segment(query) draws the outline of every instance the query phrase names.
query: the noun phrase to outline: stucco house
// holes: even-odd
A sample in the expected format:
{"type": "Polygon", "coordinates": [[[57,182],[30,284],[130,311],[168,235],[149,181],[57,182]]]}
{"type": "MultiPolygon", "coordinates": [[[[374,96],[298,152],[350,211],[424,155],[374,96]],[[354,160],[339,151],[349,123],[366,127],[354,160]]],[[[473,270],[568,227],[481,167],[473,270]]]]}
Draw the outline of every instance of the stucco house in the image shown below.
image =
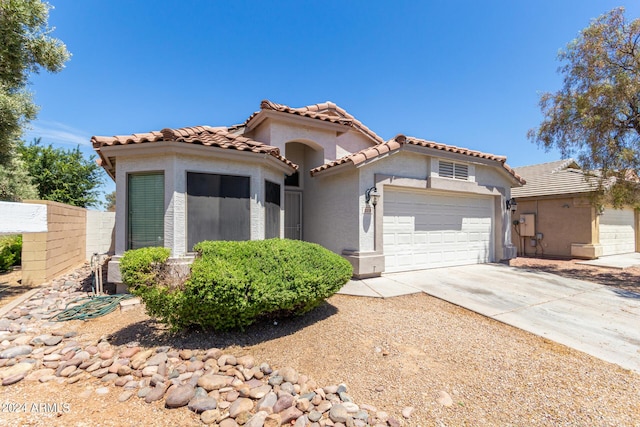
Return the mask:
{"type": "Polygon", "coordinates": [[[607,206],[599,209],[593,206],[591,195],[597,190],[596,181],[587,179],[585,173],[573,159],[558,161],[515,168],[515,172],[526,180],[526,185],[512,190],[512,195],[517,201],[517,209],[512,216],[516,221],[512,235],[513,244],[517,246],[519,254],[593,259],[602,256],[634,252],[638,249],[638,213],[631,208],[617,209],[607,206]]]}
{"type": "Polygon", "coordinates": [[[511,198],[511,189],[525,183],[506,163],[503,157],[401,135],[386,141],[342,108],[329,101],[297,109],[263,100],[259,109],[242,124],[226,127],[198,126],[111,137],[94,136],[91,141],[99,157],[98,161],[116,182],[116,236],[114,264],[127,249],[160,244],[171,249],[173,258],[189,257],[194,244],[203,240],[229,240],[262,239],[275,237],[297,239],[318,243],[350,260],[356,277],[376,276],[382,273],[497,261],[515,257],[516,251],[511,242],[511,217],[505,202],[511,198]]]}

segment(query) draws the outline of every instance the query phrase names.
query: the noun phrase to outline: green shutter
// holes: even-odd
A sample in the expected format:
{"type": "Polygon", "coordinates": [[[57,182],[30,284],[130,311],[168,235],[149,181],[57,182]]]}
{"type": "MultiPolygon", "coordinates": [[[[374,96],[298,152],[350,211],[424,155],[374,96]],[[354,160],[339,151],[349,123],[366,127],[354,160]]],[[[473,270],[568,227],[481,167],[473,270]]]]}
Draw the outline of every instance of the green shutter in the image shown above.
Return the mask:
{"type": "Polygon", "coordinates": [[[129,174],[128,178],[128,249],[134,249],[153,246],[164,246],[164,173],[129,174]]]}

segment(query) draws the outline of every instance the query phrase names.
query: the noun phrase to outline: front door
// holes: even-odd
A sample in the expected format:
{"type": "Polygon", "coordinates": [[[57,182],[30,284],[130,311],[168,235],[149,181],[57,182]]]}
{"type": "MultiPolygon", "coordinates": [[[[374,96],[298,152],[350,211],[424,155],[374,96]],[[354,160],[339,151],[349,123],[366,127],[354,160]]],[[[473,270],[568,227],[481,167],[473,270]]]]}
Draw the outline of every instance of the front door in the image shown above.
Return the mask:
{"type": "Polygon", "coordinates": [[[302,193],[298,191],[285,191],[285,238],[289,239],[302,240],[302,193]]]}

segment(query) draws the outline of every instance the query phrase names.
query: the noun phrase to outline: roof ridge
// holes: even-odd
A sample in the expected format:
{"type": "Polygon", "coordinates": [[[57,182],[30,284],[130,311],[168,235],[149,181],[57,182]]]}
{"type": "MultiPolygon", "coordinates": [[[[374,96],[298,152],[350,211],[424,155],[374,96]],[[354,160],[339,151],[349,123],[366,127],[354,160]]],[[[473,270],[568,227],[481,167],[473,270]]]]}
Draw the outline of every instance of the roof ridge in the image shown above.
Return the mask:
{"type": "MultiPolygon", "coordinates": [[[[386,141],[344,109],[340,107],[336,104],[330,101],[318,104],[313,104],[302,107],[291,107],[283,104],[279,104],[265,99],[260,104],[261,109],[266,109],[296,114],[318,119],[326,119],[329,121],[337,121],[338,123],[352,127],[371,139],[377,144],[381,144],[386,141]],[[325,110],[332,110],[340,114],[338,117],[322,112],[325,110]]],[[[247,122],[252,119],[256,113],[255,113],[247,119],[247,122]]]]}

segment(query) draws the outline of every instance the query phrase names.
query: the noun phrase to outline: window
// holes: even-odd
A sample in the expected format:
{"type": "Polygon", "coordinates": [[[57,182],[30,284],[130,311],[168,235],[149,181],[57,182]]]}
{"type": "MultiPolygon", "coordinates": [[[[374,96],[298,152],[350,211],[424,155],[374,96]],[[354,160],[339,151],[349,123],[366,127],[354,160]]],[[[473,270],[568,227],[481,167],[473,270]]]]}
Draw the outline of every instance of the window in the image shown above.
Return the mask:
{"type": "Polygon", "coordinates": [[[438,173],[440,177],[447,178],[452,178],[462,180],[469,180],[469,170],[468,165],[464,164],[443,161],[439,161],[439,169],[438,173]]]}
{"type": "Polygon", "coordinates": [[[135,249],[146,247],[164,245],[164,173],[157,173],[132,174],[128,175],[127,192],[128,215],[127,220],[127,249],[135,249]]]}
{"type": "Polygon", "coordinates": [[[250,240],[250,178],[245,176],[238,176],[187,172],[187,243],[190,250],[199,242],[205,240],[250,240]]]}
{"type": "Polygon", "coordinates": [[[265,239],[280,237],[280,211],[281,213],[280,185],[269,181],[265,181],[265,239]]]}
{"type": "Polygon", "coordinates": [[[298,187],[300,187],[299,178],[299,172],[297,171],[290,175],[285,175],[285,186],[298,187]]]}

